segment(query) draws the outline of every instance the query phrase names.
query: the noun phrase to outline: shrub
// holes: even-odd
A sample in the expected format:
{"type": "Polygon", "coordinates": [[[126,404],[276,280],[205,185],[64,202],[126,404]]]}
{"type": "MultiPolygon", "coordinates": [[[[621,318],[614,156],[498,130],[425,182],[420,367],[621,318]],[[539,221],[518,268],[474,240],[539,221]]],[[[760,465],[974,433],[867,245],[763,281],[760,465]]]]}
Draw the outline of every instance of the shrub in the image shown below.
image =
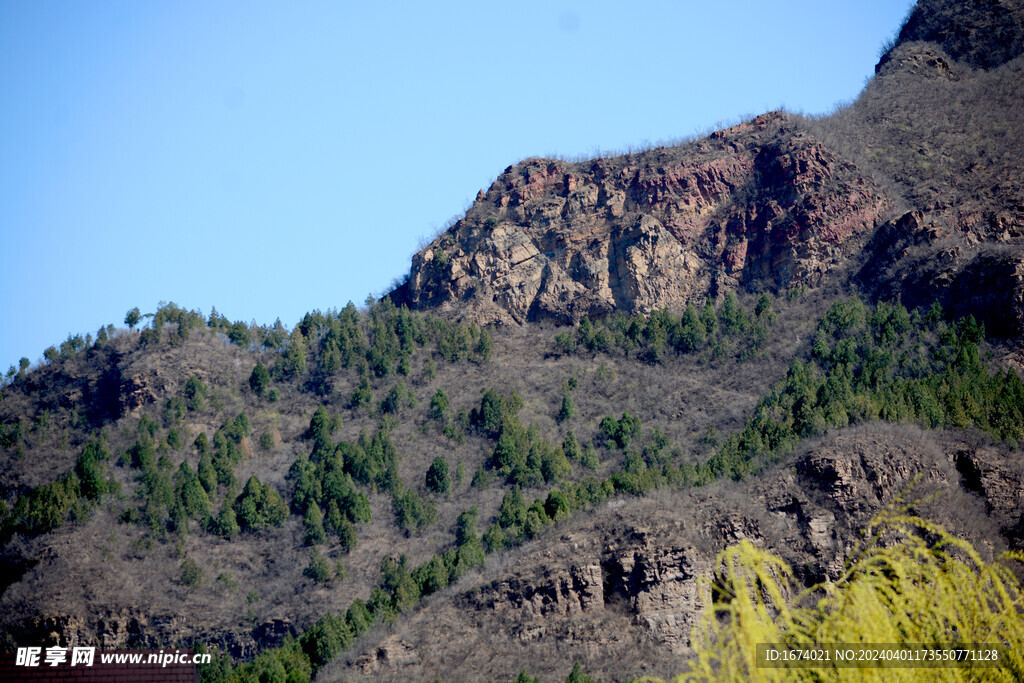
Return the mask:
{"type": "Polygon", "coordinates": [[[196,375],[192,375],[187,381],[184,388],[184,393],[188,410],[193,411],[201,411],[205,409],[205,400],[209,390],[207,386],[196,375]]]}
{"type": "Polygon", "coordinates": [[[325,558],[324,558],[315,547],[310,552],[310,559],[309,563],[302,573],[317,583],[324,583],[330,580],[333,575],[329,564],[325,558]]]}
{"type": "Polygon", "coordinates": [[[198,587],[202,583],[203,577],[203,571],[192,558],[187,558],[180,564],[181,576],[181,580],[182,584],[190,588],[198,587]]]}
{"type": "Polygon", "coordinates": [[[229,572],[223,572],[217,576],[216,581],[222,585],[231,592],[237,591],[238,587],[238,583],[233,574],[229,572]]]}
{"type": "Polygon", "coordinates": [[[451,489],[451,484],[449,474],[449,467],[447,462],[444,458],[440,456],[434,459],[426,473],[425,478],[425,484],[427,489],[441,495],[447,495],[451,489]]]}

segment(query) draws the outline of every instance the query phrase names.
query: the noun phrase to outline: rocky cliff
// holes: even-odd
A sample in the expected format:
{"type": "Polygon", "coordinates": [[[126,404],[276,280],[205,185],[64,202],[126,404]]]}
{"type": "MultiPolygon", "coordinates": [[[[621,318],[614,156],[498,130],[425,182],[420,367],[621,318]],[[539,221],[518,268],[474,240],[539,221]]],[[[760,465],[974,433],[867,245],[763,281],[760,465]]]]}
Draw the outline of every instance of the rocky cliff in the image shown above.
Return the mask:
{"type": "Polygon", "coordinates": [[[1024,512],[1024,472],[1018,459],[1005,449],[976,442],[968,435],[947,435],[902,427],[875,426],[833,435],[809,446],[757,481],[612,503],[513,557],[487,567],[470,588],[462,586],[434,597],[393,633],[377,635],[327,672],[328,681],[366,675],[376,680],[428,680],[434,677],[499,680],[514,677],[524,661],[531,675],[560,679],[566,662],[580,660],[591,675],[616,680],[649,674],[667,677],[678,672],[689,651],[691,631],[709,596],[715,553],[743,538],[781,554],[805,583],[838,578],[865,522],[902,492],[908,501],[921,500],[914,509],[972,540],[986,555],[1021,544],[1020,521],[1024,512]]]}
{"type": "Polygon", "coordinates": [[[817,286],[827,281],[860,287],[870,295],[926,306],[937,299],[956,315],[974,314],[998,334],[1011,337],[1024,333],[1024,147],[1019,132],[1024,124],[1024,2],[990,0],[956,3],[935,0],[919,3],[876,68],[877,75],[853,105],[818,120],[775,111],[684,145],[578,163],[532,158],[507,168],[456,224],[414,255],[408,281],[391,294],[408,305],[480,322],[518,323],[549,318],[563,323],[615,311],[646,313],[661,307],[677,309],[736,290],[780,292],[795,285],[817,286]]]}
{"type": "Polygon", "coordinates": [[[520,323],[539,319],[571,321],[616,310],[646,313],[661,307],[679,308],[720,292],[740,288],[776,290],[800,283],[815,284],[858,251],[893,203],[872,180],[782,113],[771,112],[690,145],[580,163],[531,158],[505,170],[459,222],[414,256],[408,285],[396,294],[416,308],[433,307],[482,322],[520,323]]]}

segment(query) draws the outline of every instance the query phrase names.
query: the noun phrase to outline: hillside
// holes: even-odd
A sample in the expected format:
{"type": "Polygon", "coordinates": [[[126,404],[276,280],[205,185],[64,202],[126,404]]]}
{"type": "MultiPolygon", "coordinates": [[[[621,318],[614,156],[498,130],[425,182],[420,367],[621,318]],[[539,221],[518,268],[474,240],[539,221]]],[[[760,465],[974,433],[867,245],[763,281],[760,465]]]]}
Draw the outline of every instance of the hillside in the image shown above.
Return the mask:
{"type": "Polygon", "coordinates": [[[409,280],[392,294],[396,301],[480,322],[573,321],[615,310],[648,313],[661,306],[677,308],[734,291],[781,293],[794,286],[841,282],[886,299],[901,297],[910,305],[927,305],[936,299],[958,315],[974,315],[998,335],[1013,337],[1024,332],[1024,287],[1020,275],[1024,220],[1022,116],[1024,89],[1019,56],[1024,12],[1018,2],[919,3],[860,97],[828,117],[814,119],[776,111],[681,146],[577,163],[531,158],[505,170],[457,223],[414,256],[409,280]]]}
{"type": "Polygon", "coordinates": [[[105,649],[202,645],[222,655],[203,680],[351,680],[511,680],[521,672],[561,681],[575,664],[604,681],[671,675],[692,655],[690,633],[711,598],[700,582],[712,576],[715,554],[742,538],[780,554],[805,584],[839,576],[863,524],[898,495],[993,558],[1004,549],[1024,549],[1024,384],[1020,377],[1024,333],[1023,2],[923,0],[916,6],[858,99],[823,118],[775,111],[682,145],[586,161],[528,159],[506,169],[454,225],[413,256],[409,277],[377,302],[309,313],[292,328],[244,323],[167,304],[46,349],[43,364],[10,369],[0,395],[0,623],[4,646],[94,644],[105,649]]]}

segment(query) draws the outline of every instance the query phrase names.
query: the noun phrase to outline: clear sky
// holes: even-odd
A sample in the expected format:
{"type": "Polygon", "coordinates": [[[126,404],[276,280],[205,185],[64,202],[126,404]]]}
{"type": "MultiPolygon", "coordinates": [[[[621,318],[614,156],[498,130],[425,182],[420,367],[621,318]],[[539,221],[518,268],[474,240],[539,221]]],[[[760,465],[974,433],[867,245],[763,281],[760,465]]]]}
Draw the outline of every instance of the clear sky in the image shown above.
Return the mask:
{"type": "Polygon", "coordinates": [[[872,72],[881,43],[892,35],[912,4],[908,0],[808,1],[631,2],[182,2],[6,0],[0,8],[0,371],[25,356],[35,363],[45,347],[112,322],[120,327],[128,308],[151,312],[161,300],[208,312],[213,304],[230,319],[294,325],[306,311],[362,302],[408,270],[410,255],[509,165],[525,157],[556,154],[569,157],[686,136],[777,107],[817,114],[857,95],[872,72]]]}

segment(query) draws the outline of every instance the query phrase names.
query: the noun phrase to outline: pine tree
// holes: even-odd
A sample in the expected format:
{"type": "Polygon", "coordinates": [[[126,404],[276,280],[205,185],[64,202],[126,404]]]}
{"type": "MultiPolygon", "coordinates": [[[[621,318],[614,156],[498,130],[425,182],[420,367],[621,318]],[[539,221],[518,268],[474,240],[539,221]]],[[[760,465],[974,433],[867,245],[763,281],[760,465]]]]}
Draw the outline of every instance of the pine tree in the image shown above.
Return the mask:
{"type": "Polygon", "coordinates": [[[323,523],[323,517],[319,507],[314,501],[306,510],[303,520],[305,532],[304,541],[305,545],[316,545],[324,542],[326,535],[323,523]]]}
{"type": "Polygon", "coordinates": [[[449,467],[445,458],[438,456],[431,464],[425,475],[425,484],[427,489],[441,495],[446,495],[450,492],[451,488],[449,473],[449,467]]]}
{"type": "Polygon", "coordinates": [[[249,378],[249,384],[254,393],[258,396],[262,396],[264,392],[270,383],[270,374],[266,367],[259,361],[254,368],[249,378]]]}

